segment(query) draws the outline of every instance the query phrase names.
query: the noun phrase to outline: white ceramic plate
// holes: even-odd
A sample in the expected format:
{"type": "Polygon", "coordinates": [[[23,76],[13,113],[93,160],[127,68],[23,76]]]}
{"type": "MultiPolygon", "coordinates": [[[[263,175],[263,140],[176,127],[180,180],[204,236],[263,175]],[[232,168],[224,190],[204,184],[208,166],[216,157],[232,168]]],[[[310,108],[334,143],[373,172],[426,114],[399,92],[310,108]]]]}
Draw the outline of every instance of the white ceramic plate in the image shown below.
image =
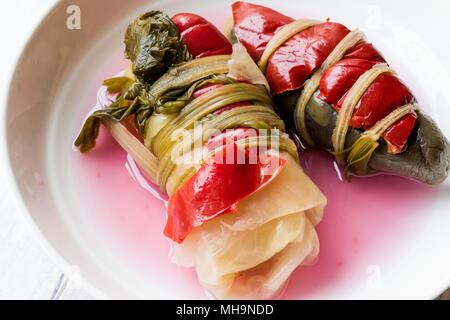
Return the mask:
{"type": "MultiPolygon", "coordinates": [[[[125,163],[125,158],[99,164],[94,155],[84,159],[70,148],[84,114],[95,102],[95,92],[102,79],[120,71],[124,64],[121,58],[123,33],[128,23],[139,14],[151,9],[162,9],[170,15],[181,12],[198,13],[220,25],[231,12],[230,5],[233,1],[209,0],[174,1],[122,0],[78,0],[77,4],[81,10],[81,30],[69,30],[66,25],[70,1],[61,1],[44,17],[27,44],[12,76],[9,94],[2,108],[2,137],[7,156],[4,162],[10,166],[10,181],[26,217],[32,220],[51,255],[68,271],[80,270],[84,288],[96,297],[127,298],[204,298],[208,297],[196,282],[194,271],[173,266],[169,258],[169,242],[160,234],[164,223],[163,205],[134,183],[123,166],[120,178],[108,180],[107,176],[125,163]],[[135,190],[133,199],[120,199],[122,188],[135,190]],[[105,192],[89,191],[94,186],[109,186],[105,192]],[[91,194],[101,194],[103,198],[92,199],[91,194]],[[141,211],[132,206],[142,202],[141,211]],[[110,203],[102,209],[102,201],[110,203]]],[[[391,212],[387,211],[375,216],[365,217],[362,207],[360,219],[356,219],[348,200],[339,212],[325,212],[329,217],[319,234],[327,231],[322,244],[323,256],[317,265],[296,273],[286,294],[287,298],[363,299],[368,298],[404,298],[427,299],[435,297],[450,286],[450,181],[439,187],[425,190],[427,200],[400,220],[390,219],[391,212]],[[358,238],[349,236],[349,232],[363,225],[368,228],[371,237],[364,238],[364,246],[358,238]],[[331,221],[340,221],[334,231],[331,221]],[[378,227],[370,232],[371,224],[378,227]]],[[[328,17],[352,28],[358,27],[364,31],[406,81],[428,113],[435,117],[446,136],[450,138],[449,60],[450,44],[445,37],[450,25],[447,15],[450,4],[444,1],[430,0],[425,7],[423,1],[379,1],[376,5],[369,1],[346,1],[317,0],[313,1],[254,1],[271,7],[291,16],[324,19],[328,17]]],[[[111,156],[117,155],[112,142],[104,138],[97,152],[111,152],[111,156]]],[[[328,188],[320,181],[316,181],[321,188],[328,188]]],[[[414,190],[420,198],[422,188],[414,190]]],[[[381,192],[378,205],[384,203],[381,192]]],[[[400,201],[409,197],[398,197],[400,201]]]]}

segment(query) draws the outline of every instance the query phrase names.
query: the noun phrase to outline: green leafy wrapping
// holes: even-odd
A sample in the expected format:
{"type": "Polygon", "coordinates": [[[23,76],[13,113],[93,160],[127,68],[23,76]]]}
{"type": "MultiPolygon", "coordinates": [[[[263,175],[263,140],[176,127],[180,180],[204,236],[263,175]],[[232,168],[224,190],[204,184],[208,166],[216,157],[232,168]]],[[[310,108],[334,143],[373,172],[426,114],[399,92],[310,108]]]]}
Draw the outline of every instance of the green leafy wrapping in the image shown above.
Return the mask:
{"type": "Polygon", "coordinates": [[[214,74],[214,75],[203,78],[193,83],[183,87],[177,88],[169,88],[162,96],[156,97],[155,106],[155,111],[159,113],[177,113],[186,105],[193,100],[193,94],[196,89],[209,84],[229,84],[236,83],[236,81],[222,74],[214,74]]]}
{"type": "Polygon", "coordinates": [[[109,93],[118,93],[122,94],[126,92],[134,83],[134,80],[128,77],[122,76],[124,77],[116,77],[105,80],[104,79],[103,85],[107,87],[109,93]]]}
{"type": "Polygon", "coordinates": [[[109,107],[97,110],[87,118],[74,144],[84,153],[95,146],[95,141],[98,135],[102,117],[108,117],[116,121],[123,121],[130,115],[135,114],[135,123],[141,134],[144,132],[145,122],[152,113],[153,109],[145,91],[144,87],[130,78],[126,77],[116,77],[104,81],[103,85],[107,87],[108,92],[121,94],[109,107]]]}
{"type": "Polygon", "coordinates": [[[175,24],[166,14],[160,11],[151,11],[141,15],[128,26],[125,36],[126,54],[126,58],[130,59],[133,63],[133,72],[142,83],[146,83],[150,85],[166,72],[171,65],[189,61],[191,57],[184,42],[183,41],[175,24]]]}
{"type": "Polygon", "coordinates": [[[344,165],[344,176],[347,181],[350,181],[352,175],[357,176],[361,176],[366,175],[370,173],[368,166],[368,164],[373,153],[379,145],[377,141],[365,135],[361,135],[350,147],[338,152],[328,149],[327,150],[330,154],[334,155],[339,163],[344,165]]]}
{"type": "Polygon", "coordinates": [[[133,70],[136,80],[126,77],[116,77],[103,81],[109,93],[120,93],[119,97],[109,107],[96,111],[86,120],[80,133],[75,142],[75,146],[79,148],[84,153],[95,146],[95,141],[98,135],[102,117],[108,117],[116,121],[122,121],[131,115],[135,113],[135,123],[140,134],[144,137],[146,122],[153,112],[156,106],[160,111],[165,110],[172,112],[179,111],[188,101],[192,93],[184,97],[178,97],[179,91],[169,92],[163,97],[150,97],[148,90],[153,83],[173,65],[177,65],[190,60],[191,58],[175,24],[167,15],[160,11],[150,11],[140,16],[128,26],[125,37],[125,56],[132,61],[133,70]]]}
{"type": "Polygon", "coordinates": [[[148,93],[144,86],[127,77],[118,77],[109,79],[104,81],[103,85],[107,86],[108,93],[120,93],[120,96],[109,107],[95,111],[85,122],[81,131],[74,145],[79,148],[81,152],[85,152],[94,147],[96,138],[98,137],[99,127],[101,123],[101,119],[106,116],[116,121],[123,121],[130,115],[135,114],[135,124],[141,136],[145,138],[146,124],[148,118],[152,115],[153,111],[160,113],[178,113],[185,106],[193,100],[193,92],[198,88],[208,84],[231,84],[236,82],[234,80],[224,75],[212,75],[199,80],[185,87],[168,89],[161,97],[151,97],[148,93]]]}

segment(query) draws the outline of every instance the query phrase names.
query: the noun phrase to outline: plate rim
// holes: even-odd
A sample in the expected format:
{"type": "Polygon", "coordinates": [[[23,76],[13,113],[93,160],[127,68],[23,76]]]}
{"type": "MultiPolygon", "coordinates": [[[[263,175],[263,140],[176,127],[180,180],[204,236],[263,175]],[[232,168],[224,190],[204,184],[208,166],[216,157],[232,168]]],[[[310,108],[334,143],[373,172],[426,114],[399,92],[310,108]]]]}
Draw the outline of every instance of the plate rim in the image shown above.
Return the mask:
{"type": "MultiPolygon", "coordinates": [[[[12,81],[17,70],[31,41],[39,33],[39,28],[63,2],[63,0],[51,0],[51,2],[45,10],[41,10],[28,30],[24,33],[18,46],[18,54],[16,54],[10,64],[12,66],[8,70],[5,77],[5,85],[2,89],[0,97],[1,104],[0,117],[0,130],[3,134],[0,138],[0,163],[6,179],[6,185],[12,200],[22,220],[26,222],[30,229],[34,239],[64,275],[70,278],[70,274],[63,272],[71,265],[66,260],[55,248],[50,242],[47,237],[38,226],[27,207],[12,169],[12,165],[8,146],[7,121],[7,106],[10,99],[12,81]]],[[[94,284],[87,280],[81,275],[78,279],[81,283],[81,288],[94,298],[99,299],[110,299],[109,295],[96,287],[94,284]]],[[[427,299],[434,299],[440,296],[450,285],[450,283],[431,288],[427,299]]]]}
{"type": "MultiPolygon", "coordinates": [[[[8,147],[7,120],[7,106],[10,99],[12,81],[17,70],[32,39],[37,35],[39,28],[51,15],[64,0],[52,0],[45,10],[41,10],[30,28],[24,33],[18,46],[18,53],[13,59],[10,67],[5,78],[5,85],[2,90],[0,97],[1,104],[0,117],[0,132],[2,133],[0,139],[0,161],[2,169],[6,179],[6,185],[13,204],[16,208],[21,220],[25,222],[30,229],[33,238],[44,251],[48,258],[61,270],[59,271],[71,280],[71,274],[65,272],[71,265],[66,260],[54,247],[49,241],[46,236],[38,226],[29,211],[26,205],[23,197],[12,169],[12,165],[8,147]]],[[[98,299],[111,299],[108,295],[99,289],[81,275],[77,277],[77,281],[81,281],[81,288],[87,292],[92,297],[98,299]]]]}

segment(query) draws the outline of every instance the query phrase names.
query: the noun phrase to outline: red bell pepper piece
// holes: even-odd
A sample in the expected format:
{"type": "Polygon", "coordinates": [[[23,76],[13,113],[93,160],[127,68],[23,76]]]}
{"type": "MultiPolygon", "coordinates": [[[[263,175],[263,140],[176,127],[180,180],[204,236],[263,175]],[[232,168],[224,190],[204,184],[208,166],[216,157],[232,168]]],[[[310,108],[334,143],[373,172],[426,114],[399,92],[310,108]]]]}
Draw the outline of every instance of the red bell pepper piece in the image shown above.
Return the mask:
{"type": "Polygon", "coordinates": [[[354,58],[380,62],[385,62],[384,58],[372,44],[365,41],[360,41],[352,48],[348,50],[343,58],[344,59],[350,59],[354,58]]]}
{"type": "Polygon", "coordinates": [[[200,16],[193,14],[185,13],[181,13],[172,17],[172,19],[175,23],[186,45],[189,52],[190,52],[194,59],[197,58],[215,55],[228,54],[232,54],[232,47],[230,43],[226,38],[216,27],[200,16]]]}
{"type": "MultiPolygon", "coordinates": [[[[273,95],[303,87],[305,81],[314,70],[318,68],[344,36],[350,32],[346,27],[338,23],[326,22],[307,29],[292,37],[273,53],[269,60],[266,71],[266,76],[273,95]]],[[[247,49],[251,56],[258,62],[267,44],[276,32],[283,26],[295,20],[266,7],[242,2],[237,2],[232,5],[235,33],[239,39],[247,49]]]]}
{"type": "Polygon", "coordinates": [[[379,62],[360,59],[344,59],[337,63],[331,68],[327,70],[321,79],[320,84],[320,93],[318,98],[332,105],[337,105],[341,99],[363,73],[372,68],[372,67],[379,62]]]}
{"type": "MultiPolygon", "coordinates": [[[[356,105],[356,107],[349,125],[355,128],[359,128],[370,129],[377,121],[382,119],[395,109],[407,103],[415,102],[414,98],[407,87],[395,76],[391,74],[382,74],[370,85],[356,105]]],[[[340,109],[343,99],[341,99],[336,108],[340,109]]]]}
{"type": "Polygon", "coordinates": [[[228,145],[223,149],[215,154],[185,183],[169,198],[168,211],[168,218],[164,234],[176,242],[181,243],[193,229],[214,218],[227,213],[237,212],[238,208],[238,202],[256,192],[268,184],[278,175],[286,161],[273,155],[267,155],[263,157],[258,157],[257,163],[252,164],[248,162],[249,154],[248,150],[239,148],[234,143],[228,145]],[[245,158],[245,163],[238,163],[237,159],[245,158]],[[271,174],[266,174],[269,166],[271,167],[271,174]],[[274,160],[277,165],[274,171],[273,167],[274,160]],[[229,159],[233,159],[230,164],[229,159]]]}
{"type": "Polygon", "coordinates": [[[390,127],[383,133],[383,137],[388,145],[388,152],[395,154],[400,153],[403,149],[407,142],[409,136],[411,132],[418,117],[415,112],[409,114],[405,116],[395,123],[390,127]]]}
{"type": "MultiPolygon", "coordinates": [[[[384,74],[380,76],[370,85],[357,104],[350,123],[350,127],[369,129],[378,121],[397,108],[407,103],[415,102],[415,99],[407,87],[395,76],[391,74],[384,74]]],[[[340,109],[348,91],[356,81],[362,74],[380,61],[372,60],[372,61],[359,58],[349,58],[340,61],[327,71],[322,78],[320,84],[320,93],[318,98],[333,105],[336,110],[340,109]]],[[[383,136],[389,147],[389,152],[394,153],[399,153],[403,148],[414,125],[417,115],[413,113],[399,120],[384,133],[383,136]]],[[[353,52],[351,56],[357,56],[353,52]]]]}
{"type": "Polygon", "coordinates": [[[289,90],[294,90],[303,87],[304,83],[314,71],[321,65],[336,46],[350,31],[341,24],[331,22],[327,22],[307,29],[292,37],[276,50],[269,60],[266,71],[266,76],[273,95],[279,94],[289,90]]]}

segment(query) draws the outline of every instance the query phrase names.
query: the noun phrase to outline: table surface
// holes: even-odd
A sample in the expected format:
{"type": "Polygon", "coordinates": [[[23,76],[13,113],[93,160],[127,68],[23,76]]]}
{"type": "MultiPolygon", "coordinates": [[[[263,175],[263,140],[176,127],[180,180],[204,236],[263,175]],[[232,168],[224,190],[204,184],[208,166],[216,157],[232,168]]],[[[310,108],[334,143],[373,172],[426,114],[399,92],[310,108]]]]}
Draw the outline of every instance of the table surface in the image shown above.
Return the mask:
{"type": "MultiPolygon", "coordinates": [[[[46,254],[35,238],[31,230],[18,211],[10,192],[4,183],[0,183],[0,231],[0,299],[92,299],[89,295],[81,289],[71,284],[67,277],[46,254]]],[[[56,0],[16,0],[2,3],[2,10],[0,10],[0,37],[4,43],[8,43],[7,50],[1,50],[0,55],[1,72],[0,77],[0,91],[7,90],[7,76],[10,72],[3,72],[12,68],[14,59],[20,52],[21,43],[39,17],[40,13],[47,10],[56,0]],[[17,19],[20,14],[21,19],[17,19]]],[[[440,299],[450,300],[450,288],[438,298],[440,299]]],[[[6,168],[1,168],[0,178],[4,178],[6,168]]]]}

